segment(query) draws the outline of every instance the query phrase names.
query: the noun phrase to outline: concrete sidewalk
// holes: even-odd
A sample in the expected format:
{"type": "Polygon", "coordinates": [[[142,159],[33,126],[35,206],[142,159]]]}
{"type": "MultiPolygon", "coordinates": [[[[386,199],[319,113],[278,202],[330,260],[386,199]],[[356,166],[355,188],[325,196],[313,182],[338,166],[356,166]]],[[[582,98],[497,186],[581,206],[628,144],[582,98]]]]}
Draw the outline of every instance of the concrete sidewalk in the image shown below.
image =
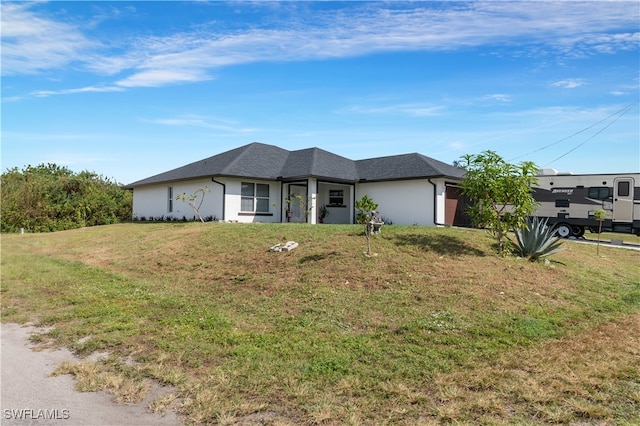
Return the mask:
{"type": "Polygon", "coordinates": [[[32,350],[33,346],[28,340],[30,334],[37,329],[30,327],[23,327],[19,325],[1,323],[0,401],[1,409],[0,425],[61,425],[68,426],[83,425],[108,426],[145,425],[180,425],[181,421],[175,413],[169,413],[164,416],[147,412],[148,401],[135,405],[128,405],[116,403],[111,396],[103,392],[78,392],[74,390],[75,382],[73,377],[69,375],[50,377],[51,373],[65,361],[78,361],[69,350],[44,350],[36,352],[32,350]]]}

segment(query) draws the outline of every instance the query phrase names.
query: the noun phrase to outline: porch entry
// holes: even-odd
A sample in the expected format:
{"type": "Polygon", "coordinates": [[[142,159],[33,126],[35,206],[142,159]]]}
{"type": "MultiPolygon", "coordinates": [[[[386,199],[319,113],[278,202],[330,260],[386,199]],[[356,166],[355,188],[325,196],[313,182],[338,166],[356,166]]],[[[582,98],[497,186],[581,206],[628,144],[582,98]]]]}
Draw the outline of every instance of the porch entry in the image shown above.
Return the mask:
{"type": "Polygon", "coordinates": [[[318,181],[317,210],[317,219],[318,223],[331,224],[349,224],[353,223],[353,197],[354,189],[353,185],[332,182],[318,181]]]}
{"type": "Polygon", "coordinates": [[[288,210],[288,221],[295,223],[307,223],[307,190],[307,185],[299,184],[290,184],[289,187],[288,197],[289,201],[288,210]]]}

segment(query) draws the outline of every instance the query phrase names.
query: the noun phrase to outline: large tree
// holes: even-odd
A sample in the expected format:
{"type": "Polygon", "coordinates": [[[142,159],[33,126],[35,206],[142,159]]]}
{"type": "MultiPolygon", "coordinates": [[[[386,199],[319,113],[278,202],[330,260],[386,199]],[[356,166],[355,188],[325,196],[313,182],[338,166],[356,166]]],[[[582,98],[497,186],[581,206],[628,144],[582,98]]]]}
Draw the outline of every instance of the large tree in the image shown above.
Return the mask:
{"type": "Polygon", "coordinates": [[[508,231],[518,229],[525,226],[526,220],[536,209],[536,202],[533,197],[531,187],[537,182],[535,177],[538,167],[532,162],[523,162],[517,165],[509,163],[493,151],[487,150],[480,154],[463,156],[458,164],[466,170],[466,175],[461,184],[463,192],[471,201],[468,211],[475,225],[488,229],[496,237],[498,252],[502,254],[504,246],[504,239],[508,231]]]}
{"type": "Polygon", "coordinates": [[[16,232],[23,228],[29,232],[55,231],[95,225],[111,224],[131,219],[132,203],[132,196],[130,192],[122,189],[119,184],[93,172],[85,171],[76,174],[67,168],[53,164],[29,166],[21,170],[13,167],[0,175],[1,190],[0,225],[2,232],[16,232]]]}

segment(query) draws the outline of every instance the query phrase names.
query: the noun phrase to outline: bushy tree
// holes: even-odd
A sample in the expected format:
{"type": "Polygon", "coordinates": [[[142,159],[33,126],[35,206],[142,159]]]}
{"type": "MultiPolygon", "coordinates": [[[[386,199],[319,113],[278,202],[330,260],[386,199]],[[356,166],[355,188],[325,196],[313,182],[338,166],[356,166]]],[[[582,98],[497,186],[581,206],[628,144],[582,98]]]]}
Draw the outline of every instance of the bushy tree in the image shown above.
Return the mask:
{"type": "Polygon", "coordinates": [[[31,232],[41,232],[62,230],[88,226],[110,224],[131,219],[132,203],[132,193],[124,190],[116,183],[98,174],[87,171],[75,173],[67,168],[52,164],[36,166],[28,166],[24,169],[12,168],[0,175],[1,193],[0,214],[0,228],[2,232],[17,232],[22,228],[31,232]]]}
{"type": "Polygon", "coordinates": [[[463,193],[469,198],[471,203],[468,211],[475,225],[485,228],[495,236],[499,253],[503,254],[504,239],[508,231],[523,228],[528,217],[536,210],[536,202],[533,196],[531,187],[537,182],[535,175],[538,169],[534,162],[523,162],[517,165],[511,164],[507,162],[495,152],[488,150],[480,154],[463,156],[458,164],[466,170],[466,174],[461,184],[463,193]]]}

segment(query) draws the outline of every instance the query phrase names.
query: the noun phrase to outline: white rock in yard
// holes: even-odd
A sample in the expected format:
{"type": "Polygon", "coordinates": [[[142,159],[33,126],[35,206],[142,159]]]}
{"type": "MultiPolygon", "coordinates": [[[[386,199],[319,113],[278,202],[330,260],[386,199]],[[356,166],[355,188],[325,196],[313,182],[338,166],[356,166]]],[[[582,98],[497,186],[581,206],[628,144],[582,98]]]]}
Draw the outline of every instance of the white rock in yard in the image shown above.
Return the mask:
{"type": "Polygon", "coordinates": [[[288,241],[281,249],[281,251],[291,251],[298,247],[298,243],[294,241],[288,241]]]}
{"type": "Polygon", "coordinates": [[[272,252],[280,252],[282,249],[282,243],[281,245],[280,243],[270,247],[269,251],[272,252]]]}

